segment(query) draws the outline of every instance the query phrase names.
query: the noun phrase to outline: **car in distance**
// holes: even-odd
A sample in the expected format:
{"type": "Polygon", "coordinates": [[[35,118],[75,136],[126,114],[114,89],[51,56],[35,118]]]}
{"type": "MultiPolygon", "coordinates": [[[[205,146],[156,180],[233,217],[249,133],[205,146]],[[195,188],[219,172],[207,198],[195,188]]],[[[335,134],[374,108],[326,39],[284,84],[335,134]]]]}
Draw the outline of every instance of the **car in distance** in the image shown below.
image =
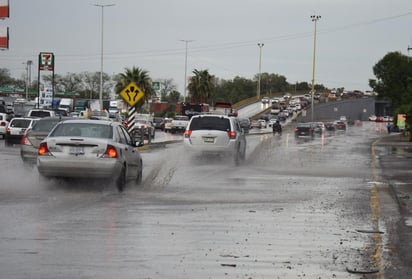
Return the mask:
{"type": "Polygon", "coordinates": [[[334,124],[335,130],[341,131],[345,131],[346,129],[346,123],[343,121],[342,121],[338,120],[340,121],[335,121],[334,124]]]}
{"type": "Polygon", "coordinates": [[[39,174],[43,177],[98,179],[109,179],[115,182],[119,191],[123,191],[127,181],[134,180],[136,184],[140,184],[142,180],[143,161],[135,143],[132,139],[127,130],[121,123],[113,121],[84,119],[77,120],[67,120],[59,122],[52,130],[46,138],[41,142],[38,150],[37,163],[37,167],[39,174]]]}
{"type": "Polygon", "coordinates": [[[268,97],[263,97],[261,100],[262,103],[265,104],[269,104],[270,102],[270,98],[268,97]]]}
{"type": "Polygon", "coordinates": [[[193,116],[190,121],[184,134],[184,143],[185,149],[192,153],[209,154],[214,154],[224,156],[233,157],[236,165],[240,164],[240,161],[245,159],[246,149],[246,137],[237,118],[224,115],[212,115],[201,115],[193,116]]]}
{"type": "Polygon", "coordinates": [[[5,143],[6,145],[19,144],[21,141],[27,129],[30,129],[33,125],[37,119],[31,118],[17,117],[19,118],[15,118],[11,119],[6,128],[5,143]]]}
{"type": "Polygon", "coordinates": [[[296,127],[295,128],[295,137],[314,137],[314,128],[312,124],[313,123],[298,123],[296,127]]]}
{"type": "Polygon", "coordinates": [[[0,136],[3,140],[5,138],[7,125],[8,125],[7,116],[7,114],[5,113],[0,113],[0,136]]]}
{"type": "Polygon", "coordinates": [[[164,132],[169,132],[171,131],[171,127],[173,119],[171,118],[164,118],[164,123],[163,125],[164,129],[163,127],[164,132]]]}
{"type": "Polygon", "coordinates": [[[176,115],[173,119],[171,123],[171,125],[170,132],[173,134],[179,132],[184,133],[189,122],[189,117],[185,115],[176,115]]]}
{"type": "Polygon", "coordinates": [[[160,117],[154,117],[153,120],[153,124],[155,128],[155,129],[159,129],[163,131],[164,129],[164,118],[160,117]]]}
{"type": "Polygon", "coordinates": [[[56,124],[63,120],[67,119],[69,118],[55,117],[46,117],[40,119],[34,123],[31,129],[26,130],[26,131],[22,138],[20,148],[20,155],[24,163],[35,164],[36,162],[38,149],[41,141],[45,138],[56,124]]]}
{"type": "Polygon", "coordinates": [[[142,129],[143,131],[144,137],[148,139],[150,135],[151,140],[155,138],[155,127],[151,121],[144,119],[135,119],[135,129],[142,129]]]}
{"type": "Polygon", "coordinates": [[[241,127],[244,131],[245,133],[249,133],[249,132],[251,128],[251,122],[249,118],[240,118],[239,121],[239,123],[241,127]]]}
{"type": "Polygon", "coordinates": [[[38,118],[48,117],[52,117],[56,116],[56,112],[52,110],[38,109],[32,109],[28,111],[27,116],[27,117],[38,118]]]}

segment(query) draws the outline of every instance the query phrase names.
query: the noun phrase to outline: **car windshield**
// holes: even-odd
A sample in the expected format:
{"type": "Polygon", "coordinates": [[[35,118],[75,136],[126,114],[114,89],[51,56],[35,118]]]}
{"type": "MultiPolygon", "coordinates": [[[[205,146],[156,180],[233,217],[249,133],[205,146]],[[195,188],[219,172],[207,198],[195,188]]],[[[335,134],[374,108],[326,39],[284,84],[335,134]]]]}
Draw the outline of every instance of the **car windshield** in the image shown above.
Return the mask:
{"type": "Polygon", "coordinates": [[[51,131],[54,126],[58,123],[59,123],[59,119],[49,119],[47,120],[43,120],[37,121],[34,125],[32,129],[32,131],[41,132],[47,132],[51,131]]]}
{"type": "Polygon", "coordinates": [[[230,131],[230,123],[229,119],[221,117],[196,117],[198,118],[193,118],[190,126],[190,130],[215,130],[226,131],[230,131]]]}
{"type": "Polygon", "coordinates": [[[113,133],[112,128],[110,125],[98,123],[99,122],[93,123],[75,123],[69,122],[71,123],[63,123],[57,126],[52,132],[49,136],[52,137],[57,137],[76,136],[81,137],[102,138],[113,138],[113,133]]]}

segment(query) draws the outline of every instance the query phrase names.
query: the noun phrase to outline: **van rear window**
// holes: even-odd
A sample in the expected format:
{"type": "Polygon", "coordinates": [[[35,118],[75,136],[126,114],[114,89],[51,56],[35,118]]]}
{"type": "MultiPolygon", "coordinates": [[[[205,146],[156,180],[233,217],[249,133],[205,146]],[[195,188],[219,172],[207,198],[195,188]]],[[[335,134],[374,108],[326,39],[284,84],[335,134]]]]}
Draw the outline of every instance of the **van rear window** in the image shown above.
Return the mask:
{"type": "Polygon", "coordinates": [[[190,130],[194,131],[195,130],[212,130],[229,131],[231,130],[230,125],[230,120],[226,118],[220,117],[196,117],[198,118],[193,118],[190,125],[190,130]]]}

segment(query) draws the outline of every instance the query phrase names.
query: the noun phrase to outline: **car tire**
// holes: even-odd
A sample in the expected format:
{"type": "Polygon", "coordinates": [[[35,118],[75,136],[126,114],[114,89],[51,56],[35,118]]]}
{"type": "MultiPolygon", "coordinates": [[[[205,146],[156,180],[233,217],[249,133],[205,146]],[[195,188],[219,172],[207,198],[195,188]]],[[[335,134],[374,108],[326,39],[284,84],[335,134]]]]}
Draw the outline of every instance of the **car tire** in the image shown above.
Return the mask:
{"type": "Polygon", "coordinates": [[[137,174],[136,181],[135,181],[137,185],[138,185],[142,184],[143,176],[143,165],[141,161],[140,168],[141,169],[139,169],[137,174]]]}
{"type": "Polygon", "coordinates": [[[121,172],[119,176],[116,181],[116,186],[119,192],[123,192],[124,188],[126,184],[126,171],[125,167],[123,167],[121,172]]]}
{"type": "Polygon", "coordinates": [[[240,158],[239,149],[237,149],[234,155],[234,158],[235,166],[238,166],[240,163],[240,158]]]}

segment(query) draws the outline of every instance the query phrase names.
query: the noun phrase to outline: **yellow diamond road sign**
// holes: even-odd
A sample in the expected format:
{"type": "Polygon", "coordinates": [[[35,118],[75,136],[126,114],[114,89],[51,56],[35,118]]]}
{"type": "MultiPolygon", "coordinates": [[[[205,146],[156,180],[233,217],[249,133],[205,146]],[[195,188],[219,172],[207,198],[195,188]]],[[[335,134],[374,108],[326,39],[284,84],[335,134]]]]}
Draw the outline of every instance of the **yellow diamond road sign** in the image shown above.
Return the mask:
{"type": "Polygon", "coordinates": [[[122,98],[129,106],[133,106],[137,104],[144,96],[144,92],[133,82],[130,82],[119,94],[122,98]]]}

